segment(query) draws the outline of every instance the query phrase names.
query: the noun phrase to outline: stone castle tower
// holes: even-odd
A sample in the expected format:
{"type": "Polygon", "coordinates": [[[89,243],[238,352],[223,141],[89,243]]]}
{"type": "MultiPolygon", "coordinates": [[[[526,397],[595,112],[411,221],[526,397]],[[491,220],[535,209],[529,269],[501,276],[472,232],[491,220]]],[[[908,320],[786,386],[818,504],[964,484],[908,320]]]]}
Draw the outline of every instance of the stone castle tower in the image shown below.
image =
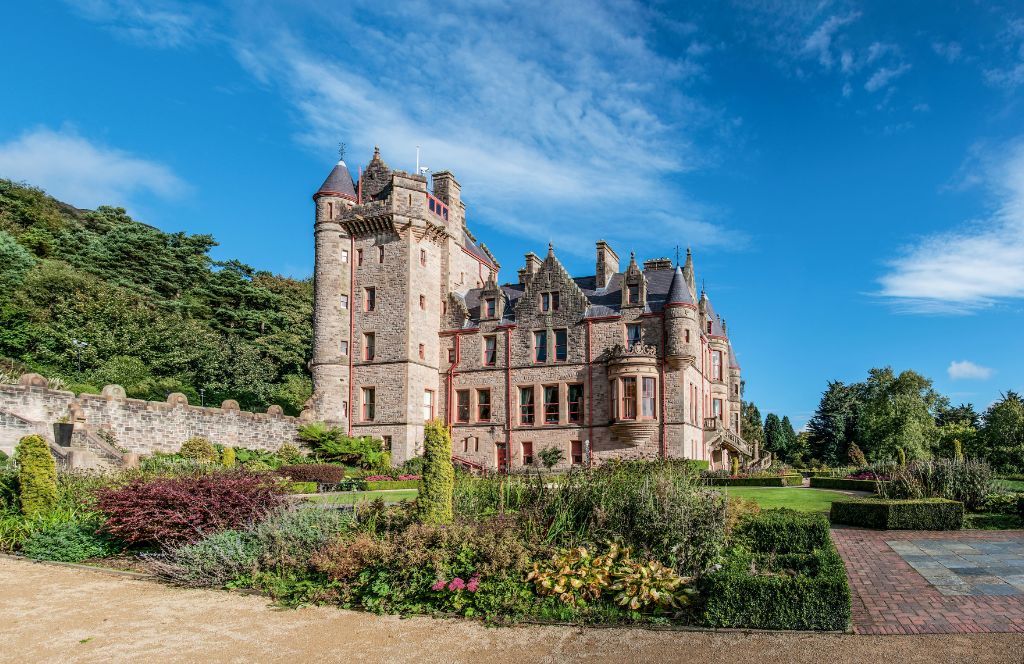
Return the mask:
{"type": "Polygon", "coordinates": [[[565,464],[588,464],[612,457],[682,457],[706,460],[712,467],[727,467],[734,456],[750,467],[771,462],[742,440],[740,425],[740,370],[724,325],[705,292],[697,293],[693,257],[689,251],[681,268],[665,258],[638,262],[632,253],[625,271],[609,243],[598,241],[594,276],[570,277],[550,246],[544,259],[529,252],[515,282],[501,285],[497,259],[469,231],[459,183],[447,170],[426,177],[389,168],[377,150],[356,183],[343,160],[337,163],[315,195],[315,293],[313,374],[314,392],[309,405],[316,418],[342,427],[351,434],[382,437],[397,463],[422,452],[423,422],[438,416],[451,428],[456,459],[469,466],[511,469],[534,464],[541,448],[563,447],[565,464]]]}

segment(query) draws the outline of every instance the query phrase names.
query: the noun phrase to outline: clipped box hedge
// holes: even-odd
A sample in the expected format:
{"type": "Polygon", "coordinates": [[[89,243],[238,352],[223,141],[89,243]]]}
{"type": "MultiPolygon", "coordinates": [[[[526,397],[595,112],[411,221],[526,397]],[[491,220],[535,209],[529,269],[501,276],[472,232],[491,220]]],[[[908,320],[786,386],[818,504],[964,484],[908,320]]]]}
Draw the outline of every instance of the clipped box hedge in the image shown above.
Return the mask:
{"type": "Polygon", "coordinates": [[[298,494],[310,494],[317,493],[318,489],[318,484],[315,482],[288,482],[288,489],[289,493],[298,494]]]}
{"type": "Polygon", "coordinates": [[[416,489],[420,488],[420,480],[391,480],[389,481],[368,481],[364,482],[366,491],[383,490],[406,489],[416,489]]]}
{"type": "Polygon", "coordinates": [[[803,480],[803,476],[798,474],[791,475],[787,475],[783,476],[784,486],[802,486],[803,480]]]}
{"type": "Polygon", "coordinates": [[[772,487],[779,487],[799,485],[802,483],[802,477],[798,475],[790,476],[756,477],[741,478],[725,477],[714,477],[706,478],[711,485],[718,486],[749,486],[772,487]]]}
{"type": "Polygon", "coordinates": [[[850,479],[842,478],[811,476],[809,485],[813,488],[866,491],[873,492],[876,490],[877,482],[873,480],[850,479]]]}
{"type": "Polygon", "coordinates": [[[704,576],[701,581],[701,595],[706,599],[699,618],[703,624],[714,627],[781,629],[845,630],[849,624],[851,611],[849,587],[843,562],[831,540],[828,520],[823,515],[803,513],[782,509],[764,511],[759,514],[746,517],[738,524],[733,534],[733,546],[721,570],[704,576]]]}
{"type": "Polygon", "coordinates": [[[963,503],[939,498],[907,500],[875,499],[839,500],[832,503],[830,517],[832,523],[884,530],[958,530],[963,527],[965,510],[963,503]]]}

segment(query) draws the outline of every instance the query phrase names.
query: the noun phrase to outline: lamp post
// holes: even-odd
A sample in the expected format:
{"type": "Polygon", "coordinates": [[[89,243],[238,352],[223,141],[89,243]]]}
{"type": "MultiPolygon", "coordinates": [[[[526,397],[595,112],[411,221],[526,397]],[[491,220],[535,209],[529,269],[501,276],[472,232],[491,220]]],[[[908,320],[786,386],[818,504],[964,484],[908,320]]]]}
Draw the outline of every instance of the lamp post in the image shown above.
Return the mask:
{"type": "Polygon", "coordinates": [[[205,392],[204,388],[200,388],[199,390],[199,394],[201,402],[201,407],[205,407],[205,402],[204,398],[205,392]]]}
{"type": "Polygon", "coordinates": [[[81,350],[89,345],[85,342],[81,341],[77,339],[72,339],[71,344],[75,347],[76,351],[76,357],[77,371],[80,375],[81,371],[81,350]]]}

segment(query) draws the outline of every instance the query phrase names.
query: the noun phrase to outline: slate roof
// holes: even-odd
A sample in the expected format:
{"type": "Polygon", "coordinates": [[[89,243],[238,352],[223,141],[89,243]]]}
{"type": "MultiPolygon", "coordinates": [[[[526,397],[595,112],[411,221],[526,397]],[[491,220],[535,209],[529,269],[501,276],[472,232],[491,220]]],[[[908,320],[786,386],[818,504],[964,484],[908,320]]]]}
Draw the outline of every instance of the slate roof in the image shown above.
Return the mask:
{"type": "Polygon", "coordinates": [[[334,167],[317,192],[315,196],[322,195],[339,195],[356,201],[356,194],[354,184],[351,176],[344,161],[340,160],[334,167]]]}
{"type": "Polygon", "coordinates": [[[494,263],[492,260],[464,230],[463,233],[463,245],[466,249],[468,251],[476,257],[489,265],[494,263]]]}

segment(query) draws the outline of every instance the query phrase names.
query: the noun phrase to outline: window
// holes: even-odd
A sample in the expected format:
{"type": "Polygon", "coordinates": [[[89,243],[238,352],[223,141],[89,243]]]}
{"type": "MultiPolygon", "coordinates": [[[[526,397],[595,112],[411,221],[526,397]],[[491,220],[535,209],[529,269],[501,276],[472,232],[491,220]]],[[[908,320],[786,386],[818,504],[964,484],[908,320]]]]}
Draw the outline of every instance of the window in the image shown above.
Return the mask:
{"type": "Polygon", "coordinates": [[[378,262],[382,264],[384,263],[385,253],[385,249],[383,245],[378,246],[378,262]]]}
{"type": "Polygon", "coordinates": [[[581,441],[571,441],[570,448],[571,465],[582,465],[583,461],[583,447],[581,441]]]}
{"type": "Polygon", "coordinates": [[[490,389],[477,389],[477,399],[478,421],[490,421],[491,417],[491,410],[490,389]]]}
{"type": "Polygon", "coordinates": [[[534,424],[534,403],[535,391],[533,386],[521,387],[519,392],[520,410],[520,423],[524,425],[530,425],[534,424]]]}
{"type": "Polygon", "coordinates": [[[495,366],[496,364],[497,351],[496,346],[496,336],[492,335],[484,336],[484,365],[489,366],[495,366]]]}
{"type": "Polygon", "coordinates": [[[555,347],[555,361],[566,361],[567,357],[567,329],[554,329],[555,347]]]}
{"type": "Polygon", "coordinates": [[[479,452],[479,437],[477,436],[475,437],[474,438],[474,450],[475,452],[479,452]]]}
{"type": "Polygon", "coordinates": [[[709,336],[712,332],[712,322],[708,321],[706,325],[707,333],[709,336]]]}
{"type": "Polygon", "coordinates": [[[426,308],[426,296],[421,294],[419,297],[419,306],[421,310],[425,310],[426,308]]]}
{"type": "Polygon", "coordinates": [[[348,355],[348,341],[342,341],[340,344],[340,350],[342,355],[348,355]]]}
{"type": "Polygon", "coordinates": [[[419,344],[418,347],[418,353],[419,359],[424,360],[425,360],[425,344],[419,344]]]}
{"type": "Polygon", "coordinates": [[[686,343],[690,343],[690,331],[687,327],[684,332],[684,339],[686,343]]]}
{"type": "Polygon", "coordinates": [[[534,331],[534,350],[535,362],[547,362],[547,334],[545,330],[534,331]]]}
{"type": "Polygon", "coordinates": [[[375,388],[371,387],[366,387],[362,389],[362,419],[365,421],[372,421],[375,416],[375,388]]]}
{"type": "Polygon", "coordinates": [[[731,413],[732,428],[734,432],[739,433],[739,414],[735,412],[731,413]]]}
{"type": "Polygon", "coordinates": [[[364,360],[371,361],[375,358],[375,333],[364,333],[364,360]]]}
{"type": "Polygon", "coordinates": [[[344,263],[348,263],[349,259],[349,251],[346,249],[342,249],[341,252],[341,262],[344,263]]]}
{"type": "Polygon", "coordinates": [[[522,465],[526,466],[530,466],[534,464],[533,446],[531,441],[524,441],[521,443],[522,457],[522,465]]]}
{"type": "Polygon", "coordinates": [[[712,399],[712,412],[714,417],[721,420],[723,416],[722,405],[722,399],[712,399]]]}
{"type": "Polygon", "coordinates": [[[695,387],[691,382],[690,387],[690,409],[689,407],[690,421],[692,424],[696,424],[697,420],[697,396],[695,387]]]}
{"type": "Polygon", "coordinates": [[[332,202],[328,202],[327,206],[328,210],[328,215],[327,213],[328,218],[333,218],[333,204],[332,202]]]}
{"type": "Polygon", "coordinates": [[[427,254],[426,250],[421,249],[420,252],[420,262],[421,266],[426,266],[427,260],[427,254]]]}
{"type": "Polygon", "coordinates": [[[643,377],[642,382],[642,393],[641,414],[642,418],[651,419],[655,419],[655,379],[651,377],[643,377]]]}
{"type": "Polygon", "coordinates": [[[622,379],[622,400],[621,415],[622,419],[636,419],[636,377],[627,377],[622,379]]]}
{"type": "Polygon", "coordinates": [[[640,301],[640,288],[639,284],[633,284],[628,286],[628,304],[638,304],[640,301]]]}
{"type": "Polygon", "coordinates": [[[496,298],[486,298],[484,302],[485,302],[485,318],[494,318],[496,315],[496,298]]]}
{"type": "Polygon", "coordinates": [[[392,451],[392,435],[382,435],[384,450],[388,452],[392,451]]]}
{"type": "Polygon", "coordinates": [[[556,291],[554,292],[545,292],[541,293],[541,311],[546,312],[559,310],[560,298],[560,293],[556,291]]]}
{"type": "Polygon", "coordinates": [[[364,311],[371,312],[375,310],[376,299],[375,294],[375,287],[366,287],[364,290],[364,311]]]}
{"type": "Polygon", "coordinates": [[[469,390],[458,390],[456,393],[457,404],[456,415],[456,421],[461,422],[468,422],[470,417],[470,394],[469,390]]]}
{"type": "Polygon", "coordinates": [[[711,352],[712,368],[712,379],[718,381],[722,381],[722,352],[717,350],[711,352]]]}
{"type": "Polygon", "coordinates": [[[433,390],[425,390],[423,400],[423,417],[424,421],[429,421],[433,419],[434,415],[434,398],[435,394],[433,390]]]}
{"type": "Polygon", "coordinates": [[[636,344],[641,343],[642,331],[641,326],[638,322],[633,324],[627,324],[626,327],[627,344],[631,347],[636,344]]]}
{"type": "Polygon", "coordinates": [[[559,387],[556,385],[551,386],[544,386],[544,424],[558,424],[560,417],[559,387]]]}
{"type": "Polygon", "coordinates": [[[362,267],[363,263],[363,249],[359,248],[361,249],[357,249],[357,265],[362,267]]]}
{"type": "Polygon", "coordinates": [[[349,309],[349,295],[340,295],[340,305],[342,309],[349,309]]]}
{"type": "Polygon", "coordinates": [[[582,413],[584,397],[584,388],[583,384],[568,384],[568,418],[569,422],[577,423],[582,421],[582,413]]]}
{"type": "Polygon", "coordinates": [[[449,348],[448,351],[448,362],[453,364],[456,360],[456,353],[454,348],[449,348]]]}
{"type": "Polygon", "coordinates": [[[609,409],[610,418],[614,420],[618,419],[619,409],[619,384],[617,380],[612,380],[610,383],[610,402],[609,409]]]}

